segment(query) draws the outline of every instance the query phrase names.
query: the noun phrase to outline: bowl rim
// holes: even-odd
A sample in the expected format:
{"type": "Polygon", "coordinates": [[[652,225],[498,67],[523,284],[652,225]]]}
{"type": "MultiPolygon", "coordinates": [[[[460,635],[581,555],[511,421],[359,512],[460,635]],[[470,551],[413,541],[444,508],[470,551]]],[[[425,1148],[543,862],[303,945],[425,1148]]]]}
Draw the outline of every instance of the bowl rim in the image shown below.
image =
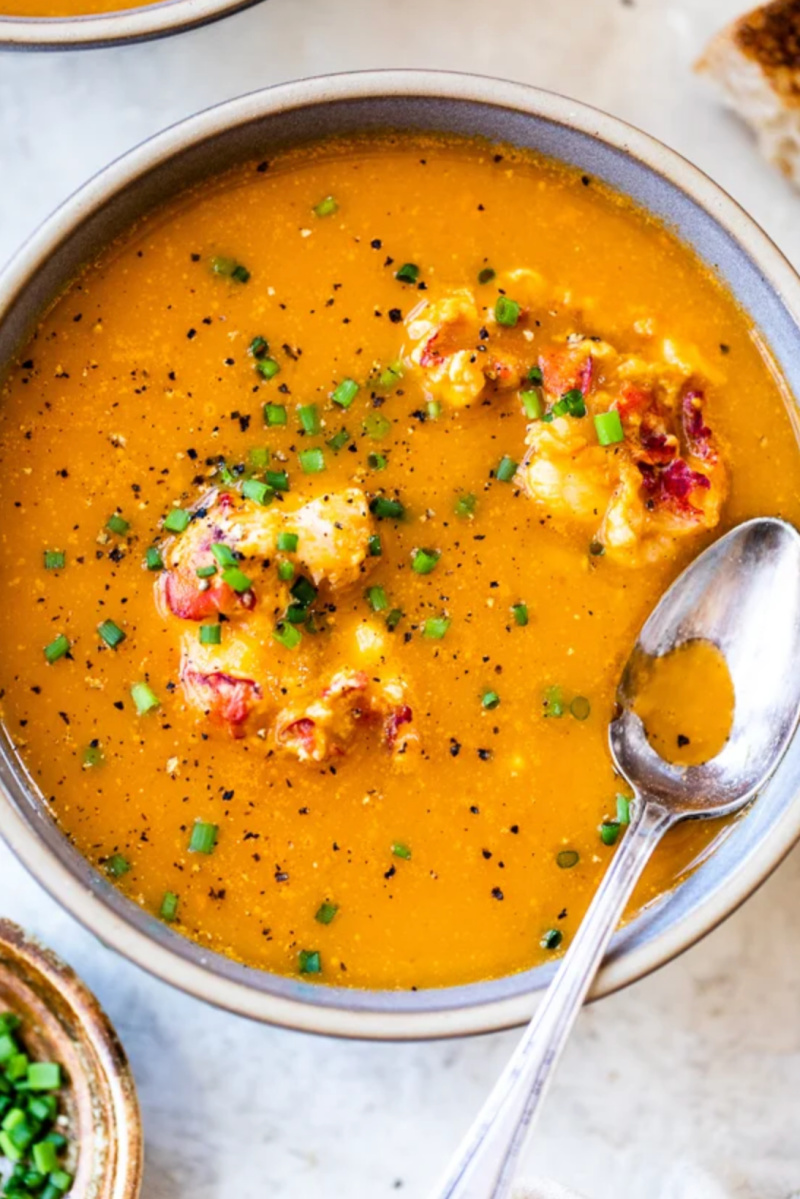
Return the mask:
{"type": "MultiPolygon", "coordinates": [[[[753,262],[796,325],[800,328],[800,278],[771,240],[732,198],[695,166],[653,138],[617,118],[572,99],[521,84],[477,75],[425,70],[380,70],[316,77],[258,90],[205,110],[165,129],[109,164],[69,198],[26,241],[0,275],[0,321],[10,311],[38,269],[69,234],[133,182],[180,152],[264,117],[333,102],[406,98],[473,103],[537,117],[593,138],[641,164],[694,201],[753,262]]],[[[156,940],[104,897],[102,886],[83,884],[27,822],[4,786],[0,795],[0,833],[28,870],[57,900],[102,941],[154,975],[192,995],[239,1014],[304,1031],[364,1039],[401,1040],[440,1038],[492,1031],[525,1023],[537,1004],[534,988],[483,1000],[467,997],[468,989],[490,986],[486,982],[419,993],[438,997],[426,1010],[394,1010],[376,1000],[393,992],[375,992],[376,1008],[347,1006],[348,990],[301,984],[286,994],[271,993],[209,969],[204,954],[191,961],[175,947],[156,940]],[[336,990],[341,1000],[325,1002],[322,993],[336,990]]],[[[638,980],[689,948],[735,910],[774,870],[800,836],[800,803],[788,803],[773,823],[769,832],[698,906],[647,941],[611,955],[597,977],[590,998],[599,998],[638,980]]]]}
{"type": "Polygon", "coordinates": [[[256,5],[262,0],[157,0],[149,5],[140,0],[139,6],[102,13],[91,13],[62,17],[21,17],[0,15],[0,48],[22,50],[55,50],[88,49],[134,43],[175,34],[202,26],[256,5]]]}

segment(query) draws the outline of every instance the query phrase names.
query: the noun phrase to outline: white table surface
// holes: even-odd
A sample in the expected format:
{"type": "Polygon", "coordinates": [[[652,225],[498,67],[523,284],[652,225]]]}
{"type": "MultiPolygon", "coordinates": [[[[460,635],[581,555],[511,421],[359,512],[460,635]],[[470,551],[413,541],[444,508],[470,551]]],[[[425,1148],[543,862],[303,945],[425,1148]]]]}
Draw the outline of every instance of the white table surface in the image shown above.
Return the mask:
{"type": "MultiPolygon", "coordinates": [[[[282,0],[271,0],[230,20],[174,39],[128,48],[67,54],[0,55],[0,259],[4,259],[51,209],[105,161],[174,120],[247,90],[299,76],[370,67],[438,67],[505,76],[574,95],[632,121],[686,154],[740,199],[794,261],[800,265],[800,196],[761,162],[748,136],[689,69],[705,38],[739,9],[737,0],[282,0]]],[[[249,1023],[176,993],[105,949],[52,902],[0,845],[0,911],[38,933],[76,967],[101,999],[122,1036],[138,1079],[147,1141],[145,1199],[373,1199],[393,1195],[422,1197],[499,1071],[515,1041],[515,1033],[441,1044],[373,1045],[318,1039],[249,1023]]],[[[800,937],[796,915],[800,894],[800,856],[795,852],[755,898],[704,942],[655,976],[583,1013],[540,1126],[531,1166],[597,1199],[800,1199],[800,937]]]]}

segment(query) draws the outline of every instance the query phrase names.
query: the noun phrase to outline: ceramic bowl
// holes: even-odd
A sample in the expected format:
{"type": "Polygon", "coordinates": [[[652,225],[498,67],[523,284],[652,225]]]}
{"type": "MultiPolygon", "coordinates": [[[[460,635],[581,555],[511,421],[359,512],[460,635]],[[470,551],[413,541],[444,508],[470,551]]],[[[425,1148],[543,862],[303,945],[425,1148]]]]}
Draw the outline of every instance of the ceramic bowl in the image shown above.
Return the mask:
{"type": "Polygon", "coordinates": [[[0,48],[27,50],[59,50],[92,48],[138,42],[183,32],[212,22],[251,6],[260,0],[161,0],[159,2],[113,12],[52,18],[0,16],[0,48]]]}
{"type": "Polygon", "coordinates": [[[21,1033],[34,1059],[60,1062],[70,1083],[64,1090],[69,1137],[76,1160],[65,1163],[75,1177],[70,1194],[77,1199],[139,1199],[142,1167],[142,1135],[136,1091],[127,1060],[115,1032],[95,998],[67,965],[8,920],[0,920],[0,1012],[11,1011],[22,1018],[21,1033]]]}
{"type": "MultiPolygon", "coordinates": [[[[44,309],[100,247],[166,197],[248,157],[262,156],[311,139],[390,128],[475,135],[534,149],[582,169],[620,191],[675,230],[731,289],[796,394],[800,394],[800,280],[772,243],[737,205],[703,174],[651,138],[617,120],[565,98],[506,82],[444,73],[380,72],[307,80],[251,94],[195,116],[148,141],[105,169],[58,210],[22,249],[0,278],[0,365],[8,361],[44,309]]],[[[337,989],[249,969],[190,942],[123,897],[70,846],[49,816],[6,739],[0,738],[0,832],[38,880],[106,943],[169,982],[207,1000],[255,1018],[322,1033],[375,1038],[425,1038],[486,1031],[520,1023],[530,1016],[537,992],[550,981],[555,963],[503,978],[459,987],[404,993],[337,989]]],[[[762,796],[691,876],[618,932],[593,994],[598,997],[625,985],[669,961],[721,921],[761,883],[800,836],[800,739],[796,739],[762,796]]]]}

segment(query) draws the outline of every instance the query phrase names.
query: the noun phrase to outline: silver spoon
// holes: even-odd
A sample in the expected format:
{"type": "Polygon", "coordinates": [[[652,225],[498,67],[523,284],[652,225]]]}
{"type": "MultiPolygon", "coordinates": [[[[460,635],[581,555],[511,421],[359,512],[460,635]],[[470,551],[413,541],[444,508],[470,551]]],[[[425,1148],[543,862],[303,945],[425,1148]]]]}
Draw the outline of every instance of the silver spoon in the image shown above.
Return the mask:
{"type": "Polygon", "coordinates": [[[738,526],[700,555],[667,591],[641,631],[617,690],[619,713],[610,725],[610,745],[615,764],[634,791],[631,823],[555,977],[514,1054],[453,1159],[442,1183],[432,1194],[434,1199],[505,1199],[509,1196],[519,1156],[542,1102],[553,1071],[636,882],[661,836],[681,820],[727,816],[741,810],[762,788],[788,746],[800,715],[800,535],[790,524],[765,517],[738,526]],[[671,766],[654,751],[633,708],[639,664],[699,638],[713,643],[723,652],[733,684],[735,699],[732,730],[720,754],[703,765],[671,766]]]}

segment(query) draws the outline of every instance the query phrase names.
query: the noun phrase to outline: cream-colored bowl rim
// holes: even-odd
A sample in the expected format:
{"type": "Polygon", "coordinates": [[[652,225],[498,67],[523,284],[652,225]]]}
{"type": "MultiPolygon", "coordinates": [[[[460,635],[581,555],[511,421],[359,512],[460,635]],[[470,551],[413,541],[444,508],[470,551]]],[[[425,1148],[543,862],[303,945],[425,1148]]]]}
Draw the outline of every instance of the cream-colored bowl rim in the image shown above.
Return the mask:
{"type": "Polygon", "coordinates": [[[260,2],[260,0],[162,0],[153,4],[106,13],[86,14],[67,17],[29,17],[0,16],[0,47],[24,50],[48,49],[56,50],[92,48],[142,41],[183,32],[225,17],[260,2]]]}

